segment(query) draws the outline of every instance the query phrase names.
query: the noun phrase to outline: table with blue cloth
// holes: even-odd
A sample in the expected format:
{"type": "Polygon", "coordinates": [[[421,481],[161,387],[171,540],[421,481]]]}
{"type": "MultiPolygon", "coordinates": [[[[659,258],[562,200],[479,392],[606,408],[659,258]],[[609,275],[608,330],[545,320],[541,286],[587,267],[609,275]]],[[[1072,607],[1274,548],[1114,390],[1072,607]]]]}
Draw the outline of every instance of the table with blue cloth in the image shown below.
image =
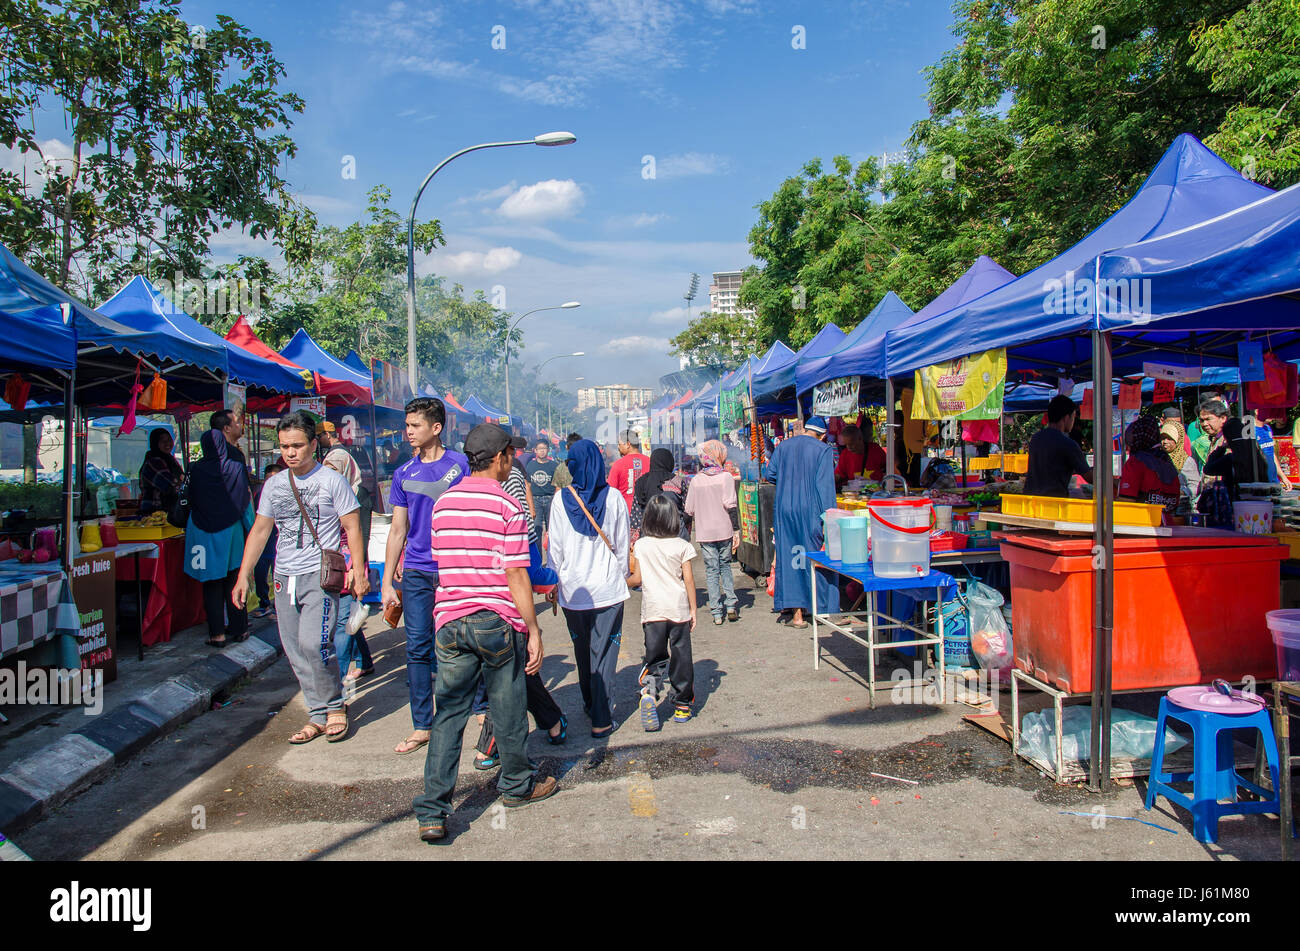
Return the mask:
{"type": "MultiPolygon", "coordinates": [[[[956,580],[946,573],[932,570],[923,577],[890,578],[876,576],[871,564],[847,565],[820,551],[807,553],[811,571],[814,670],[819,669],[820,653],[818,625],[825,625],[867,648],[869,667],[868,685],[871,709],[875,708],[876,680],[875,652],[901,647],[933,646],[935,653],[933,668],[940,703],[946,700],[942,669],[944,653],[944,625],[942,608],[945,598],[955,597],[957,590],[956,580]],[[857,635],[851,626],[834,621],[831,614],[819,614],[816,584],[818,569],[854,580],[862,585],[867,602],[864,611],[837,612],[848,618],[866,620],[866,640],[857,635]],[[881,592],[896,592],[918,601],[936,601],[935,630],[931,632],[895,618],[877,609],[877,595],[881,592]],[[909,630],[918,637],[912,640],[890,640],[877,643],[878,632],[909,630]]],[[[930,686],[925,680],[890,681],[890,687],[912,688],[930,686]]]]}

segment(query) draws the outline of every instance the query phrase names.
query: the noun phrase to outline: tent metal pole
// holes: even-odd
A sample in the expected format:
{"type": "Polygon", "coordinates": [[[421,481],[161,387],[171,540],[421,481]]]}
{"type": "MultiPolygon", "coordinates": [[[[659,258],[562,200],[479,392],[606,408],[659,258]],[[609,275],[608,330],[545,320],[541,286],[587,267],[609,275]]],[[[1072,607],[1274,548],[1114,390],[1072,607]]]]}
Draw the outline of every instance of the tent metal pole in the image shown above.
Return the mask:
{"type": "Polygon", "coordinates": [[[1093,333],[1094,529],[1093,562],[1094,628],[1089,769],[1089,790],[1101,792],[1103,781],[1110,779],[1112,678],[1111,662],[1114,619],[1114,560],[1112,414],[1111,404],[1112,370],[1109,334],[1094,328],[1093,333]]]}
{"type": "Polygon", "coordinates": [[[75,484],[74,471],[73,436],[75,428],[75,402],[76,370],[75,365],[69,369],[65,385],[64,442],[64,536],[63,554],[64,568],[71,578],[73,558],[74,504],[74,494],[75,484]]]}
{"type": "Polygon", "coordinates": [[[895,461],[896,455],[895,441],[896,437],[894,419],[894,386],[892,378],[886,376],[885,383],[885,410],[886,452],[887,458],[886,475],[893,475],[896,471],[895,461]]]}

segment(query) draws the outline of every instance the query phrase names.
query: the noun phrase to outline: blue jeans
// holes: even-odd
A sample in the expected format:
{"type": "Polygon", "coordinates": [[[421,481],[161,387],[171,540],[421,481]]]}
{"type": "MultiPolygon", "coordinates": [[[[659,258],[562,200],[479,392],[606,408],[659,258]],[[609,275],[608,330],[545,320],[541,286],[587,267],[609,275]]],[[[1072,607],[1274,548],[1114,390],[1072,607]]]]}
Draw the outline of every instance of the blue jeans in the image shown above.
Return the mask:
{"type": "Polygon", "coordinates": [[[406,654],[411,716],[414,730],[430,730],[433,722],[433,684],[438,668],[438,660],[434,648],[434,609],[437,574],[425,571],[407,569],[403,571],[402,588],[403,617],[407,633],[406,654]]]}
{"type": "Polygon", "coordinates": [[[497,788],[503,796],[525,798],[532,792],[533,775],[524,746],[528,734],[525,677],[526,637],[493,611],[484,611],[444,624],[435,634],[438,665],[435,714],[426,756],[423,793],[412,802],[418,820],[423,824],[449,815],[460,764],[463,736],[478,680],[482,676],[487,689],[501,765],[497,788]]]}
{"type": "Polygon", "coordinates": [[[711,613],[716,618],[722,618],[726,610],[737,608],[738,601],[734,588],[734,580],[731,568],[731,544],[730,540],[715,542],[701,542],[700,545],[706,569],[706,579],[711,613]]]}
{"type": "Polygon", "coordinates": [[[562,609],[574,647],[580,689],[593,729],[605,729],[613,724],[612,695],[615,682],[620,644],[624,602],[598,609],[562,609]]]}
{"type": "Polygon", "coordinates": [[[360,631],[354,636],[348,633],[346,626],[355,602],[354,596],[349,595],[340,598],[337,625],[335,636],[335,646],[341,678],[346,676],[354,659],[358,662],[361,670],[370,670],[373,666],[373,660],[364,633],[360,631]]]}

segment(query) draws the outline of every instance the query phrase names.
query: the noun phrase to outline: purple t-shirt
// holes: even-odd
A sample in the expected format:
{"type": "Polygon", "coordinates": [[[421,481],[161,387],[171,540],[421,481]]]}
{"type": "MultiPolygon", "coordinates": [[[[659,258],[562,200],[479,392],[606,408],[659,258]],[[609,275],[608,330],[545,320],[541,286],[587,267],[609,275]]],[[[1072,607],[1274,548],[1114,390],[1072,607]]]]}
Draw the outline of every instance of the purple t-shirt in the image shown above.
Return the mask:
{"type": "Polygon", "coordinates": [[[435,573],[437,566],[431,556],[431,517],[435,501],[443,492],[469,474],[469,464],[466,456],[453,450],[446,450],[436,462],[423,462],[418,455],[400,466],[394,474],[389,500],[391,506],[401,506],[407,508],[409,524],[406,545],[405,568],[435,573]]]}

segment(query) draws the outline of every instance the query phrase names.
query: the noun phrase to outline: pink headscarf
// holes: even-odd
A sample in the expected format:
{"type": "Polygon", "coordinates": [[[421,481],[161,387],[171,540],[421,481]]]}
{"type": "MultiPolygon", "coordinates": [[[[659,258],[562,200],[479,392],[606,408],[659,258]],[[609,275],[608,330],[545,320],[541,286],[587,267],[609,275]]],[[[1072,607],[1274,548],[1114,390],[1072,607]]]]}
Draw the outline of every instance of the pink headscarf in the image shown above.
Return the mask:
{"type": "Polygon", "coordinates": [[[716,466],[723,466],[727,459],[727,451],[725,446],[720,440],[712,439],[704,442],[700,445],[699,450],[700,455],[716,466]]]}

